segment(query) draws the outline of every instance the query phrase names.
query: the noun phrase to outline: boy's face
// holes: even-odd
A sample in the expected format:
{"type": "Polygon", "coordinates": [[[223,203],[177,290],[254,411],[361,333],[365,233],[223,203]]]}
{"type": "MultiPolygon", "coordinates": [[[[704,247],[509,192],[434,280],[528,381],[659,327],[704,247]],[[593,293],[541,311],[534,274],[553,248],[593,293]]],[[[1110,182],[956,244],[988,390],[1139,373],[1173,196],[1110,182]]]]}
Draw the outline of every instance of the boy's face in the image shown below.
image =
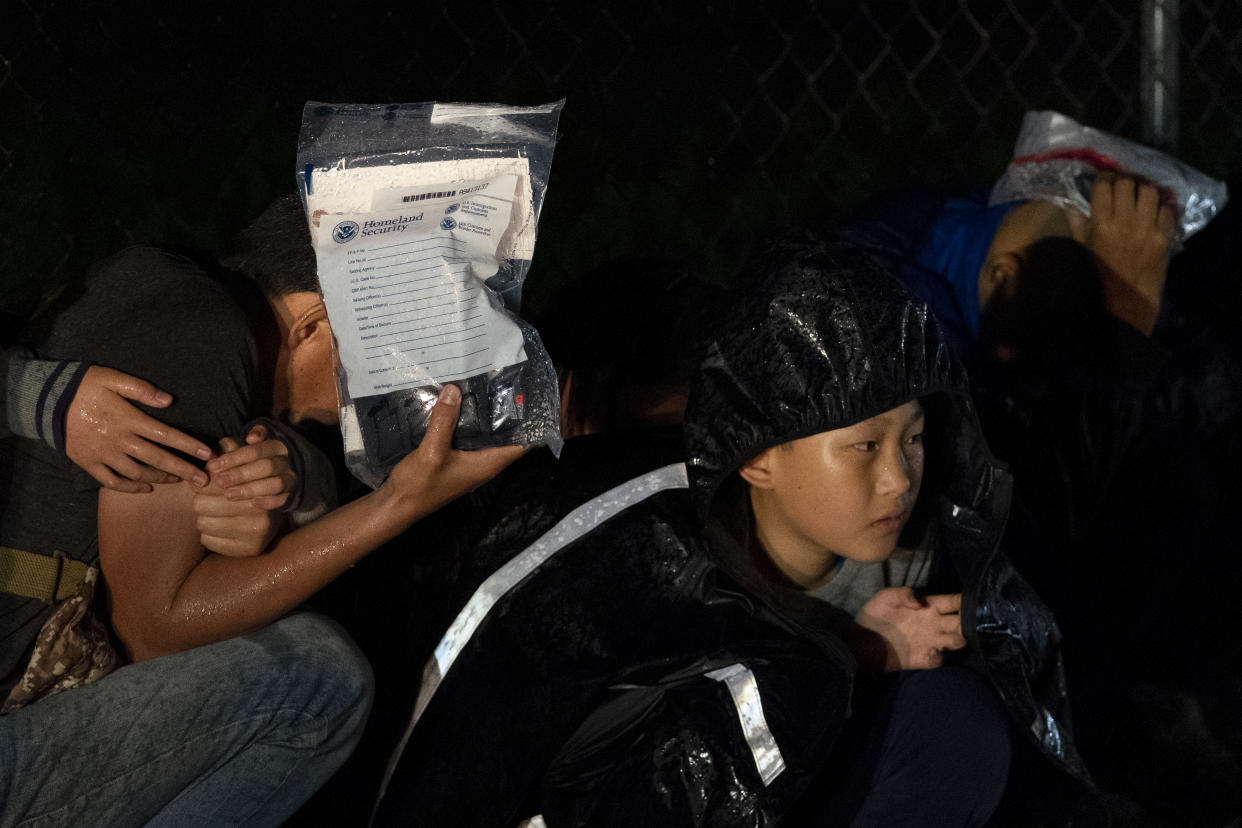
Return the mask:
{"type": "Polygon", "coordinates": [[[924,456],[922,439],[924,420],[920,403],[914,400],[852,426],[831,430],[769,449],[746,464],[740,472],[749,485],[758,539],[775,565],[799,586],[810,589],[828,580],[838,556],[860,561],[881,561],[891,555],[914,506],[922,480],[924,456]]]}
{"type": "Polygon", "coordinates": [[[292,424],[302,420],[314,420],[327,425],[336,425],[339,419],[334,360],[332,353],[332,331],[321,296],[314,292],[294,292],[269,300],[277,317],[282,341],[277,360],[273,393],[274,414],[286,416],[292,424]]]}

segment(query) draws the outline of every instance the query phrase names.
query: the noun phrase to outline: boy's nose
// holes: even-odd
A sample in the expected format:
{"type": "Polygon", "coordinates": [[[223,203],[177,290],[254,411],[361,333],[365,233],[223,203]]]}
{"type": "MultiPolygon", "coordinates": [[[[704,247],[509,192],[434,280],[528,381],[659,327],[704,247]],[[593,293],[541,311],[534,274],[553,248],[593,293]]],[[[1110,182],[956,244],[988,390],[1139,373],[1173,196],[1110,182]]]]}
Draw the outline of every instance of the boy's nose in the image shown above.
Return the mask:
{"type": "Polygon", "coordinates": [[[901,451],[886,453],[880,464],[877,482],[877,493],[885,495],[893,494],[900,495],[904,494],[912,488],[912,481],[907,461],[901,451]]]}

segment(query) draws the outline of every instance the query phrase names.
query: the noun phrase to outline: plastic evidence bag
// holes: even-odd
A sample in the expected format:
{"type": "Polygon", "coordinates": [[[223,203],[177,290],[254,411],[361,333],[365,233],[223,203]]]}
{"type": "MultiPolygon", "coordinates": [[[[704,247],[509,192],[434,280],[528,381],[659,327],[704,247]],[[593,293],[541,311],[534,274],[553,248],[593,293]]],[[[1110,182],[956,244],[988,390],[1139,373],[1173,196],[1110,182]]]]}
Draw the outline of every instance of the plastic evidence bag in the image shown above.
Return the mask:
{"type": "Polygon", "coordinates": [[[1182,241],[1204,227],[1227,204],[1227,185],[1160,151],[1081,124],[1055,111],[1032,111],[1025,114],[1016,144],[1013,159],[992,190],[989,202],[994,205],[1017,200],[1041,199],[1076,208],[1089,218],[1091,190],[1097,173],[1105,171],[1132,176],[1158,187],[1163,201],[1174,208],[1178,242],[1182,241]]]}
{"type": "Polygon", "coordinates": [[[462,390],[462,406],[453,445],[464,450],[504,445],[545,445],[560,453],[559,394],[553,365],[535,329],[518,316],[522,285],[533,256],[537,223],[547,183],[563,101],[530,107],[467,103],[357,104],[306,103],[299,139],[298,176],[316,255],[319,280],[335,341],[341,425],[348,468],[362,481],[377,488],[400,459],[418,446],[437,396],[447,382],[462,390]]]}

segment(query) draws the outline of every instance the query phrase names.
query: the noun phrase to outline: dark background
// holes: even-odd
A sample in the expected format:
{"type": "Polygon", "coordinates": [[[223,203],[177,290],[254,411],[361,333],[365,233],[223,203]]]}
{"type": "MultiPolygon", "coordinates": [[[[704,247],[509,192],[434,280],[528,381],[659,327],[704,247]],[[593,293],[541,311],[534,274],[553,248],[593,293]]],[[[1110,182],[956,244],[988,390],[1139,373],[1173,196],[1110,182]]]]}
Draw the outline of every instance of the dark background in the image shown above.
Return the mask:
{"type": "MultiPolygon", "coordinates": [[[[618,257],[664,255],[688,260],[721,285],[743,278],[746,255],[761,238],[788,225],[830,225],[868,197],[897,186],[964,189],[990,186],[1007,163],[1023,112],[1047,107],[1128,138],[1141,138],[1139,0],[909,0],[883,3],[635,0],[319,3],[149,3],[7,0],[0,5],[0,327],[6,343],[19,338],[20,325],[53,291],[81,277],[90,262],[139,241],[215,251],[277,195],[294,187],[296,136],[306,100],[338,102],[483,101],[530,105],[566,98],[534,263],[524,293],[528,317],[547,313],[568,281],[618,257]]],[[[1242,173],[1242,0],[1181,0],[1178,151],[1187,162],[1221,179],[1242,173]]]]}
{"type": "MultiPolygon", "coordinates": [[[[293,187],[296,136],[303,102],[492,101],[525,105],[567,98],[534,264],[526,288],[527,313],[537,318],[569,279],[620,255],[668,254],[698,263],[710,279],[729,284],[757,239],[788,224],[828,225],[869,195],[896,185],[988,186],[1004,167],[1024,110],[1049,107],[1126,137],[1139,138],[1140,3],[913,1],[908,3],[599,2],[213,3],[7,2],[0,18],[0,308],[8,337],[49,291],[79,277],[88,263],[133,242],[152,242],[215,250],[277,194],[293,187]]],[[[1181,155],[1218,178],[1242,168],[1242,112],[1236,92],[1242,79],[1242,1],[1182,0],[1181,155]]]]}

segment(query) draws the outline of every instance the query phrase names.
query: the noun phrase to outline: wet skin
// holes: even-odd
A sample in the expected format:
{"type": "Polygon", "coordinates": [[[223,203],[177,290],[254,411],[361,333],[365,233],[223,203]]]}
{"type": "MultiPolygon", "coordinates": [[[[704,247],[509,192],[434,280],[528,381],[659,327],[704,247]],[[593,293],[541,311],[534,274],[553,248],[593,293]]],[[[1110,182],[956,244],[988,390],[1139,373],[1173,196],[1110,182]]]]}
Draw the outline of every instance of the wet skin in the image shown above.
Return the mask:
{"type": "Polygon", "coordinates": [[[829,580],[838,557],[861,561],[881,561],[890,556],[915,504],[922,480],[924,456],[922,437],[924,419],[920,403],[914,400],[853,425],[823,432],[771,448],[745,464],[740,473],[749,484],[757,538],[775,565],[798,586],[811,589],[829,580]]]}

